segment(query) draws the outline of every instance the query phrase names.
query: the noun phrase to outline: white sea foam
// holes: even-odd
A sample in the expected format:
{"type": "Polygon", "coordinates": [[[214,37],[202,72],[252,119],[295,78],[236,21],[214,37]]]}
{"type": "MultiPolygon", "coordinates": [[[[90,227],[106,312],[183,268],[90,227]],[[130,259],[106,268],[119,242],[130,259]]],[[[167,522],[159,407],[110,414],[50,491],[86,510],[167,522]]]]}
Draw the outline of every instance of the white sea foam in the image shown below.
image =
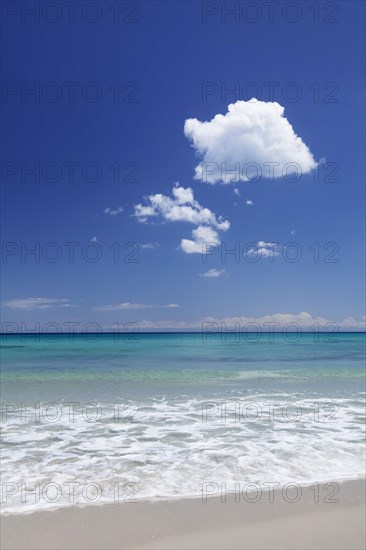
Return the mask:
{"type": "Polygon", "coordinates": [[[121,407],[117,418],[115,404],[101,405],[102,417],[95,423],[89,409],[89,418],[78,409],[72,423],[69,415],[63,413],[57,422],[35,421],[33,417],[24,422],[18,415],[9,416],[3,424],[2,485],[3,490],[2,509],[5,513],[21,513],[76,504],[93,504],[111,502],[201,495],[203,482],[233,484],[238,483],[301,483],[357,477],[364,474],[364,408],[361,394],[335,400],[323,398],[316,400],[278,392],[277,396],[258,393],[249,397],[234,395],[212,399],[183,396],[178,399],[159,398],[146,400],[136,406],[121,407]],[[73,500],[70,496],[70,483],[76,483],[73,500]],[[117,482],[121,493],[116,493],[117,482]]]}

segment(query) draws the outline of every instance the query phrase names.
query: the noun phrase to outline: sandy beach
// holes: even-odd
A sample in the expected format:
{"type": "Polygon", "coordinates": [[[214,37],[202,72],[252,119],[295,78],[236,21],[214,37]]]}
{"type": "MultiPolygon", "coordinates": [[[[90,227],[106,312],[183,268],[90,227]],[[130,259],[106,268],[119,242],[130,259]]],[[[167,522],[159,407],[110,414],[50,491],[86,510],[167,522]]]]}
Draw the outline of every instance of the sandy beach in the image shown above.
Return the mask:
{"type": "MultiPolygon", "coordinates": [[[[336,502],[323,502],[327,499],[322,492],[318,503],[314,502],[314,493],[304,486],[301,498],[296,502],[287,502],[280,490],[273,490],[271,500],[269,492],[263,493],[259,501],[251,503],[243,499],[235,503],[235,495],[227,494],[225,503],[218,497],[209,497],[205,503],[200,499],[182,499],[172,501],[125,503],[100,506],[74,507],[28,514],[10,515],[3,517],[1,545],[4,550],[17,549],[70,549],[168,549],[319,549],[362,549],[365,544],[365,481],[349,481],[340,484],[336,502]]],[[[293,498],[289,491],[289,499],[293,498]]]]}

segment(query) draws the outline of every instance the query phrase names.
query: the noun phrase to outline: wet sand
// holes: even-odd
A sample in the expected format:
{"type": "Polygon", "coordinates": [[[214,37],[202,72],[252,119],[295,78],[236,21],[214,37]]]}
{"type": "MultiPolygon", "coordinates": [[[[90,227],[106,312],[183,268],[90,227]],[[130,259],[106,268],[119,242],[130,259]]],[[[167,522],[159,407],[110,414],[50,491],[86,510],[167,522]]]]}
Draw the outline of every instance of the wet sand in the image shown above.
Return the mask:
{"type": "Polygon", "coordinates": [[[339,502],[324,502],[326,494],[321,493],[319,502],[314,502],[314,493],[306,485],[298,502],[287,502],[281,491],[271,492],[274,502],[270,502],[270,492],[264,492],[258,502],[248,502],[241,498],[239,502],[235,502],[235,496],[228,494],[224,503],[219,497],[209,497],[205,503],[199,498],[168,501],[109,504],[101,506],[70,507],[51,511],[41,511],[28,514],[2,516],[1,548],[6,549],[88,550],[127,549],[328,549],[360,549],[365,547],[365,481],[358,480],[341,483],[336,498],[339,502]]]}

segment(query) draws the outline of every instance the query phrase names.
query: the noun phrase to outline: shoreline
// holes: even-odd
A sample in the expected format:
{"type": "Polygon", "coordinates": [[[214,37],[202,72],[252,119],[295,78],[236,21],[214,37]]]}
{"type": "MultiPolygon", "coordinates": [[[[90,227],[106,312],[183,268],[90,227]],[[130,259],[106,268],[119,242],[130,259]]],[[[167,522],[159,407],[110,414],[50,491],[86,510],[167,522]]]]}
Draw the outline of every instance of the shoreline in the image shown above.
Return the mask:
{"type": "MultiPolygon", "coordinates": [[[[17,511],[2,511],[2,502],[0,505],[0,519],[11,517],[26,516],[42,513],[53,513],[71,508],[75,510],[90,508],[99,508],[107,506],[114,506],[123,504],[122,500],[119,502],[108,500],[102,500],[97,502],[66,504],[46,507],[39,509],[24,509],[17,511]]],[[[365,493],[366,491],[366,475],[359,475],[352,477],[338,477],[336,482],[333,478],[317,478],[316,480],[298,481],[293,480],[279,483],[274,489],[274,494],[279,494],[288,485],[292,485],[302,489],[307,489],[317,483],[319,486],[334,483],[341,485],[352,483],[360,483],[365,484],[365,493]]],[[[185,494],[174,496],[139,496],[138,500],[138,504],[148,504],[152,505],[162,503],[173,503],[179,501],[202,501],[202,492],[195,494],[185,494]]],[[[254,485],[262,490],[262,498],[266,499],[265,495],[273,488],[268,489],[268,482],[248,482],[244,483],[240,483],[240,492],[247,485],[252,486],[254,485]]],[[[246,491],[249,495],[254,493],[258,489],[250,487],[246,491]]],[[[207,499],[220,499],[222,496],[214,495],[208,495],[207,499]]],[[[227,490],[229,495],[232,487],[228,485],[227,490]]],[[[221,495],[222,492],[218,486],[218,491],[221,495]]]]}
{"type": "MultiPolygon", "coordinates": [[[[71,506],[22,514],[18,513],[2,515],[2,534],[1,541],[3,550],[48,549],[68,550],[165,549],[211,549],[238,548],[265,549],[359,549],[365,546],[365,528],[364,523],[366,482],[364,478],[339,482],[339,491],[333,500],[329,487],[326,496],[320,494],[319,502],[314,502],[314,490],[303,491],[299,501],[286,501],[280,489],[272,490],[273,502],[268,498],[262,498],[256,502],[250,502],[242,498],[236,503],[239,493],[231,494],[229,488],[224,503],[219,496],[208,496],[207,503],[196,497],[153,501],[144,500],[136,503],[120,503],[89,506],[71,506]]],[[[290,500],[295,497],[291,490],[288,494],[290,500]]],[[[310,489],[309,485],[304,484],[301,488],[310,489]]]]}

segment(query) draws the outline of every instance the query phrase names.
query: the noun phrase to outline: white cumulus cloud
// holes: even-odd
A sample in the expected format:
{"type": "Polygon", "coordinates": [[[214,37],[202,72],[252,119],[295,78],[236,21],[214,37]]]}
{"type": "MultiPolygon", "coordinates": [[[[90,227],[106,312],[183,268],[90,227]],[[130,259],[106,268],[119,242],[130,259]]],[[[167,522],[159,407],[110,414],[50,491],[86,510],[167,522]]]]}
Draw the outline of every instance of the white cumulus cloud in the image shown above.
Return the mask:
{"type": "Polygon", "coordinates": [[[258,101],[254,99],[247,101],[238,101],[228,106],[228,111],[225,115],[217,114],[212,120],[203,122],[195,118],[185,120],[184,131],[185,135],[191,142],[201,160],[195,169],[195,178],[213,184],[219,182],[228,183],[248,180],[262,176],[272,179],[293,174],[306,174],[316,167],[316,163],[310,150],[294,130],[290,123],[284,115],[284,108],[276,102],[258,101]]]}
{"type": "Polygon", "coordinates": [[[217,231],[208,226],[199,226],[198,228],[192,231],[192,235],[193,239],[182,239],[180,244],[180,248],[187,254],[196,253],[203,253],[208,249],[210,245],[216,245],[220,244],[220,239],[217,231]]]}
{"type": "Polygon", "coordinates": [[[147,222],[149,218],[158,216],[160,215],[165,221],[174,222],[179,221],[193,223],[191,224],[199,226],[192,231],[192,239],[182,239],[180,245],[181,250],[186,253],[201,253],[204,249],[205,243],[216,244],[220,244],[220,240],[218,231],[226,231],[230,228],[230,224],[228,220],[224,220],[222,216],[218,216],[209,209],[200,205],[198,201],[194,198],[193,190],[189,187],[183,188],[176,183],[172,190],[172,197],[161,194],[156,194],[145,197],[146,205],[140,204],[135,205],[135,216],[143,223],[147,222]]]}
{"type": "Polygon", "coordinates": [[[222,217],[217,217],[211,210],[200,205],[194,198],[193,191],[190,187],[184,188],[176,184],[172,190],[173,198],[159,193],[145,197],[146,205],[139,204],[135,205],[135,216],[142,222],[146,222],[148,218],[160,215],[167,221],[180,221],[189,222],[196,225],[205,224],[214,226],[221,230],[227,230],[230,226],[229,222],[222,219],[222,217]]]}

